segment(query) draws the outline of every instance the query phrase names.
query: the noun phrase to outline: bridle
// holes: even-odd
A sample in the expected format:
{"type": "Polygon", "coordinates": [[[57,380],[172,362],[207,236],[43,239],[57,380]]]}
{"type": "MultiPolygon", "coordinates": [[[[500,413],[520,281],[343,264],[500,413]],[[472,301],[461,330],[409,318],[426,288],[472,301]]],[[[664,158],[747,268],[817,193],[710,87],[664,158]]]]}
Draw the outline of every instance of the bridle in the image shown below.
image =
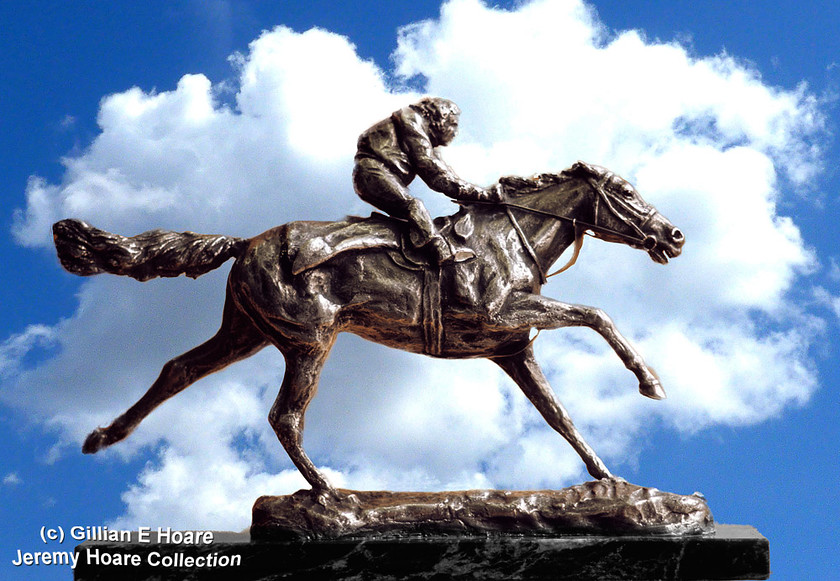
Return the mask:
{"type": "Polygon", "coordinates": [[[616,238],[623,242],[639,245],[647,250],[653,249],[658,241],[655,237],[644,232],[644,228],[653,217],[658,214],[657,210],[651,206],[641,213],[629,204],[617,197],[610,198],[605,189],[606,184],[614,177],[614,173],[607,171],[599,181],[595,182],[591,177],[586,180],[597,194],[594,216],[595,225],[587,225],[586,229],[603,233],[616,238]],[[617,220],[637,233],[638,237],[631,236],[614,230],[597,225],[599,206],[601,200],[617,220]],[[643,219],[639,225],[622,212],[615,208],[614,203],[618,204],[624,212],[634,214],[643,219]]]}
{"type": "Polygon", "coordinates": [[[461,205],[475,204],[499,206],[504,207],[513,227],[526,251],[539,270],[541,284],[545,284],[549,278],[565,271],[575,263],[579,255],[584,235],[588,233],[601,234],[628,244],[651,250],[656,246],[657,240],[654,236],[645,234],[643,228],[658,212],[655,208],[651,207],[641,214],[633,207],[616,197],[610,198],[604,186],[615,176],[612,172],[606,172],[598,182],[591,178],[586,180],[596,194],[595,207],[593,219],[594,224],[566,216],[506,201],[470,201],[458,200],[454,202],[461,205]],[[552,273],[546,274],[533,247],[519,224],[513,209],[570,223],[575,228],[575,239],[573,255],[565,265],[552,273]],[[626,234],[598,224],[598,215],[601,202],[618,221],[636,232],[637,236],[626,234]],[[627,216],[625,211],[643,218],[639,226],[627,216]]]}

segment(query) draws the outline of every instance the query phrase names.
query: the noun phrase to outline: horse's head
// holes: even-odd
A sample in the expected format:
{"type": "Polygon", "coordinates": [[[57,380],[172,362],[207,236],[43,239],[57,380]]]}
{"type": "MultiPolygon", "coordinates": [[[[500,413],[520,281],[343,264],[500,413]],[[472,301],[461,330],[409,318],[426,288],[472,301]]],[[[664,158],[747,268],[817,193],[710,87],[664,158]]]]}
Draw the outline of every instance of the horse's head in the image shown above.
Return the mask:
{"type": "Polygon", "coordinates": [[[665,265],[669,259],[680,255],[685,239],[683,233],[653,207],[644,200],[630,183],[602,167],[577,161],[565,174],[585,180],[590,186],[594,197],[591,224],[581,225],[596,237],[607,241],[625,243],[632,247],[646,250],[654,261],[665,265]]]}

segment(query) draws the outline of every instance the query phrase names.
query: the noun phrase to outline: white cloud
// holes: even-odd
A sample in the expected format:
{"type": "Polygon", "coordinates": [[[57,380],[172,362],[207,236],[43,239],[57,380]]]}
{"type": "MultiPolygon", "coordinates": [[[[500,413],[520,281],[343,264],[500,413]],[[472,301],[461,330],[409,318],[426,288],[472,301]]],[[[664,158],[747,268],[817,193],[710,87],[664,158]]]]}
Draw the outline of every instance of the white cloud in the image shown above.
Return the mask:
{"type": "MultiPolygon", "coordinates": [[[[639,397],[632,376],[593,332],[573,329],[541,334],[536,350],[555,389],[585,435],[617,473],[638,445],[645,426],[654,421],[688,433],[710,426],[753,424],[806,401],[817,384],[807,352],[815,331],[800,322],[787,297],[792,285],[816,265],[793,219],[780,211],[781,176],[803,183],[820,170],[820,157],[806,138],[822,131],[820,112],[805,86],[789,91],[766,86],[758,74],[726,55],[698,59],[676,44],[651,43],[634,31],[610,37],[589,8],[575,0],[530,2],[509,11],[491,9],[476,0],[446,2],[440,18],[401,29],[394,65],[398,75],[425,77],[429,92],[453,98],[462,107],[462,135],[444,154],[463,177],[486,184],[500,175],[558,171],[580,158],[609,167],[635,182],[643,194],[687,234],[685,253],[664,269],[632,249],[589,240],[577,265],[546,287],[547,295],[604,308],[659,372],[671,398],[665,403],[639,397]]],[[[248,236],[290,219],[329,219],[370,210],[354,196],[350,180],[356,136],[367,126],[418,96],[387,86],[378,67],[359,58],[349,40],[321,29],[299,33],[280,27],[261,35],[236,60],[240,77],[234,107],[218,104],[212,84],[202,75],[186,75],[174,90],[151,94],[136,88],[104,98],[99,114],[100,134],[84,153],[65,159],[66,173],[60,185],[33,177],[27,188],[27,207],[16,214],[14,231],[22,245],[49,246],[49,224],[70,215],[125,235],[156,227],[248,236]]],[[[552,432],[516,388],[489,362],[442,362],[397,352],[348,337],[338,341],[307,418],[306,449],[338,484],[363,488],[555,487],[583,476],[581,463],[560,436],[552,432]]],[[[79,442],[93,426],[107,422],[142,395],[165,361],[212,336],[221,316],[225,268],[198,280],[172,279],[143,283],[99,276],[81,286],[77,313],[53,328],[34,326],[4,342],[0,362],[7,378],[1,397],[60,426],[68,440],[79,442]],[[52,351],[33,367],[22,360],[48,341],[52,351]],[[43,397],[27,398],[35,385],[43,397]]],[[[283,376],[282,356],[271,349],[202,381],[156,410],[132,436],[98,461],[141,453],[154,458],[124,494],[127,510],[118,523],[243,529],[256,494],[289,492],[302,485],[265,419],[283,376]],[[201,518],[190,502],[220,505],[222,511],[201,518]]],[[[451,212],[450,203],[418,186],[436,212],[451,212]]]]}
{"type": "Polygon", "coordinates": [[[827,308],[840,320],[840,296],[834,295],[828,290],[823,287],[815,287],[813,290],[813,298],[816,303],[827,308]]]}
{"type": "Polygon", "coordinates": [[[25,331],[7,338],[0,346],[0,377],[14,377],[21,373],[23,358],[30,352],[39,347],[48,347],[53,343],[56,336],[55,330],[47,326],[35,324],[27,327],[25,331]]]}
{"type": "Polygon", "coordinates": [[[20,485],[23,481],[15,471],[4,476],[2,480],[2,484],[8,486],[15,486],[20,485]]]}

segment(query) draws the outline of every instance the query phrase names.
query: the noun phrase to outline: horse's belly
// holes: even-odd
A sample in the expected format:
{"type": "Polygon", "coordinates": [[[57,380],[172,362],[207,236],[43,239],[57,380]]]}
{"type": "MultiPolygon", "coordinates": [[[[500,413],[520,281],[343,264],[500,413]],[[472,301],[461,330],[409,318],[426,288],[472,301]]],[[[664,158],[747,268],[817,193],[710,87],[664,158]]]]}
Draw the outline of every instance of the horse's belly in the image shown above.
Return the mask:
{"type": "Polygon", "coordinates": [[[388,326],[360,325],[352,325],[341,329],[373,342],[396,349],[421,354],[425,353],[425,345],[421,328],[416,325],[405,325],[400,328],[388,326]]]}
{"type": "Polygon", "coordinates": [[[529,339],[527,333],[513,333],[509,330],[501,330],[485,325],[482,321],[472,320],[468,321],[458,320],[453,322],[451,319],[444,322],[441,347],[441,352],[438,356],[442,358],[481,358],[514,353],[528,344],[529,339]]]}

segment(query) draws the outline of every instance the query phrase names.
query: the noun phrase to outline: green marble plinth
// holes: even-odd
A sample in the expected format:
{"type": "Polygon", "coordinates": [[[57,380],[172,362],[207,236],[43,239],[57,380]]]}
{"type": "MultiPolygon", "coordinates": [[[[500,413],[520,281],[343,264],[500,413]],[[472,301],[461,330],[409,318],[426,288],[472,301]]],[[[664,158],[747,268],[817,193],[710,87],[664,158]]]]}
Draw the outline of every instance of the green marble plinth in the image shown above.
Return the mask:
{"type": "Polygon", "coordinates": [[[518,536],[448,536],[399,539],[342,539],[307,541],[253,540],[249,533],[215,533],[213,544],[201,546],[129,543],[87,542],[78,546],[79,562],[74,574],[77,581],[138,580],[175,581],[269,581],[282,580],[337,581],[362,580],[368,581],[517,580],[547,580],[558,581],[767,579],[769,575],[769,542],[752,527],[739,525],[717,525],[715,533],[707,535],[669,536],[638,536],[570,535],[554,538],[533,538],[518,536]],[[102,565],[104,553],[120,556],[123,563],[135,555],[139,565],[102,565]],[[99,566],[89,564],[87,556],[90,551],[99,551],[99,566]],[[215,566],[208,566],[215,556],[215,566]]]}

